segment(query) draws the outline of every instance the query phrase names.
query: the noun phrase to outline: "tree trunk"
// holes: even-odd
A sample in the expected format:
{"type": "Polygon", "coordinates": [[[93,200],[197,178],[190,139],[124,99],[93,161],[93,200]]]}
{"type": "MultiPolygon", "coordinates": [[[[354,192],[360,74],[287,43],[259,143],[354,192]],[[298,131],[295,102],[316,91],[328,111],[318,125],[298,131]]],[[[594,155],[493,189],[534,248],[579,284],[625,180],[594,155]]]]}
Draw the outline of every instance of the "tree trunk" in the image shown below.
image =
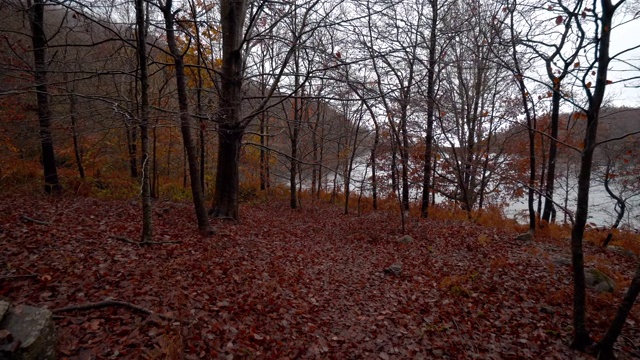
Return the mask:
{"type": "MultiPolygon", "coordinates": [[[[408,104],[403,106],[404,108],[402,116],[401,127],[402,141],[402,145],[400,149],[401,163],[401,170],[402,192],[401,203],[403,211],[409,211],[409,194],[410,194],[408,170],[409,166],[409,138],[407,126],[408,117],[406,108],[408,104]]],[[[406,101],[408,102],[408,98],[406,101]]]]}
{"type": "Polygon", "coordinates": [[[237,129],[227,129],[221,126],[219,129],[219,143],[218,160],[216,176],[216,191],[214,197],[214,206],[211,212],[215,217],[237,219],[238,215],[239,168],[238,166],[243,132],[237,129]]]}
{"type": "MultiPolygon", "coordinates": [[[[197,51],[196,58],[196,70],[197,74],[196,81],[196,113],[198,116],[199,129],[198,133],[199,137],[199,179],[201,188],[203,193],[203,198],[206,191],[205,183],[206,151],[206,125],[203,119],[202,102],[203,76],[202,77],[201,60],[203,55],[200,36],[200,29],[196,24],[195,28],[196,46],[197,51]]],[[[196,9],[192,7],[192,16],[195,22],[197,15],[196,9]]]]}
{"type": "MultiPolygon", "coordinates": [[[[298,167],[298,147],[301,119],[303,111],[302,107],[301,98],[298,94],[300,85],[299,68],[299,56],[297,48],[294,57],[294,68],[295,73],[294,86],[296,90],[293,99],[293,124],[289,125],[290,135],[291,154],[290,161],[290,205],[291,209],[296,209],[298,206],[296,179],[298,167]]],[[[302,96],[304,96],[304,91],[302,91],[302,96]]]]}
{"type": "Polygon", "coordinates": [[[142,229],[141,238],[142,243],[153,241],[153,233],[152,214],[150,173],[149,152],[149,137],[148,122],[149,120],[148,75],[146,41],[146,28],[145,21],[144,0],[136,0],[135,4],[136,10],[136,18],[137,52],[139,72],[139,78],[141,90],[141,116],[139,121],[142,152],[142,163],[141,167],[142,175],[141,179],[142,185],[141,197],[142,203],[142,220],[143,225],[142,229]]]}
{"type": "Polygon", "coordinates": [[[172,6],[172,0],[167,0],[165,5],[162,9],[164,15],[167,37],[167,43],[175,64],[176,78],[176,84],[178,95],[178,101],[180,112],[180,125],[189,168],[189,174],[193,200],[199,229],[202,233],[209,234],[215,233],[215,229],[211,225],[209,221],[203,191],[200,180],[200,170],[197,157],[197,151],[191,128],[191,120],[189,114],[189,110],[186,85],[186,78],[184,72],[184,62],[183,55],[176,43],[174,25],[172,6]]]}
{"type": "Polygon", "coordinates": [[[554,212],[553,196],[554,192],[557,154],[557,145],[559,122],[559,105],[561,97],[560,88],[560,83],[558,80],[558,84],[554,84],[554,91],[552,99],[551,130],[551,134],[546,184],[545,199],[545,204],[542,216],[542,221],[550,222],[552,213],[554,212]]]}
{"type": "Polygon", "coordinates": [[[156,199],[159,198],[159,178],[157,152],[157,132],[158,120],[156,119],[153,129],[153,139],[152,154],[153,152],[152,161],[153,170],[152,173],[152,197],[156,199]]]}
{"type": "Polygon", "coordinates": [[[127,131],[128,129],[128,138],[129,142],[128,147],[130,167],[130,176],[134,179],[138,177],[138,171],[137,148],[137,128],[136,124],[132,121],[128,126],[127,131]]]}
{"type": "Polygon", "coordinates": [[[47,87],[47,68],[46,55],[47,39],[44,30],[44,4],[43,0],[34,0],[33,5],[29,0],[29,17],[32,33],[32,43],[34,55],[34,71],[37,105],[37,110],[39,122],[39,132],[41,144],[43,169],[44,171],[44,189],[46,193],[59,193],[61,190],[58,177],[51,128],[51,114],[49,106],[49,97],[47,87]]]}
{"type": "Polygon", "coordinates": [[[240,111],[242,96],[243,71],[242,48],[243,31],[247,9],[247,0],[222,0],[220,4],[222,39],[222,68],[220,74],[220,100],[217,118],[219,125],[219,147],[213,213],[216,217],[223,217],[237,219],[238,215],[239,166],[239,159],[241,143],[246,126],[240,119],[240,111]]]}
{"type": "Polygon", "coordinates": [[[82,150],[80,144],[78,132],[77,127],[77,108],[76,110],[77,103],[77,99],[76,95],[71,91],[68,96],[69,98],[69,110],[70,114],[72,135],[74,151],[74,154],[80,178],[85,180],[85,172],[82,159],[82,150]]]}
{"type": "MultiPolygon", "coordinates": [[[[535,129],[536,125],[534,109],[529,108],[529,95],[524,82],[524,77],[521,69],[515,42],[511,42],[512,51],[511,54],[513,63],[516,70],[514,76],[518,85],[521,99],[526,118],[529,142],[529,161],[530,169],[528,189],[529,230],[528,231],[530,235],[535,235],[535,230],[536,216],[534,206],[534,197],[535,173],[536,169],[535,162],[535,129]]],[[[514,27],[513,10],[510,13],[510,34],[512,38],[516,37],[514,27]]]]}
{"type": "Polygon", "coordinates": [[[584,231],[588,216],[589,193],[593,158],[595,147],[598,127],[600,110],[604,96],[609,62],[610,62],[609,52],[612,18],[616,8],[612,5],[610,0],[602,0],[602,8],[599,44],[597,56],[597,70],[595,89],[592,95],[590,88],[586,88],[589,102],[586,131],[584,139],[584,149],[582,153],[578,183],[578,191],[575,221],[571,235],[572,260],[574,280],[574,287],[573,318],[574,332],[571,347],[582,351],[592,342],[585,324],[586,312],[586,295],[584,273],[584,259],[582,245],[584,231]]]}
{"type": "Polygon", "coordinates": [[[431,162],[433,149],[433,130],[435,106],[435,82],[436,52],[437,44],[436,39],[437,33],[438,11],[438,0],[431,0],[432,16],[430,31],[429,54],[427,81],[427,126],[425,138],[424,170],[423,177],[423,188],[421,208],[421,217],[428,218],[429,198],[432,185],[430,181],[432,169],[431,162]]]}
{"type": "Polygon", "coordinates": [[[604,360],[615,359],[613,352],[613,346],[621,332],[628,315],[633,307],[636,299],[640,293],[640,262],[639,262],[633,279],[619,307],[616,315],[613,321],[605,335],[598,345],[598,360],[604,360]]]}
{"type": "Polygon", "coordinates": [[[626,210],[626,203],[623,198],[614,194],[610,187],[610,176],[611,160],[607,164],[604,181],[604,186],[607,193],[612,198],[616,201],[616,210],[617,216],[615,221],[608,233],[603,243],[602,247],[607,247],[612,239],[613,235],[613,230],[617,229],[623,218],[625,214],[626,210]]]}

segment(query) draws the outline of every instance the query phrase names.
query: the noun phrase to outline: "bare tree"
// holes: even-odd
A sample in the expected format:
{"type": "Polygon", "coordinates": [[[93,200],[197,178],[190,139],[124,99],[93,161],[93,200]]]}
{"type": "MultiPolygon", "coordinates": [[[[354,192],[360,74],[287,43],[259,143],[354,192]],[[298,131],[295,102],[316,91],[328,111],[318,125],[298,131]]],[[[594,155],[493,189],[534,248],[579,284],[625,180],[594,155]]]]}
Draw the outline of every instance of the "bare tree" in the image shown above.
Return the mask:
{"type": "Polygon", "coordinates": [[[139,122],[142,152],[142,164],[141,169],[142,173],[141,182],[142,215],[143,224],[141,238],[141,243],[147,243],[153,240],[152,210],[151,197],[151,181],[149,149],[149,82],[147,59],[147,23],[145,17],[145,13],[144,0],[136,0],[135,4],[136,10],[136,23],[137,45],[136,50],[138,59],[139,77],[141,97],[140,117],[139,122]]]}
{"type": "Polygon", "coordinates": [[[159,1],[158,6],[163,13],[167,38],[167,44],[174,63],[180,113],[180,124],[189,170],[189,176],[193,199],[199,230],[204,233],[208,234],[212,234],[216,231],[209,222],[200,175],[200,170],[197,158],[197,153],[195,141],[193,138],[187,93],[186,81],[184,69],[184,55],[178,47],[176,42],[174,12],[172,8],[172,0],[166,0],[165,2],[159,1]]]}
{"type": "Polygon", "coordinates": [[[49,95],[47,87],[47,68],[48,60],[46,56],[47,44],[48,40],[45,31],[44,8],[45,4],[44,0],[36,0],[32,3],[28,0],[29,13],[29,17],[32,33],[31,37],[33,49],[34,65],[35,86],[37,102],[37,110],[40,128],[40,138],[42,153],[42,161],[44,169],[44,188],[46,193],[56,193],[60,192],[61,188],[58,178],[53,140],[51,130],[51,113],[49,105],[49,95]]]}

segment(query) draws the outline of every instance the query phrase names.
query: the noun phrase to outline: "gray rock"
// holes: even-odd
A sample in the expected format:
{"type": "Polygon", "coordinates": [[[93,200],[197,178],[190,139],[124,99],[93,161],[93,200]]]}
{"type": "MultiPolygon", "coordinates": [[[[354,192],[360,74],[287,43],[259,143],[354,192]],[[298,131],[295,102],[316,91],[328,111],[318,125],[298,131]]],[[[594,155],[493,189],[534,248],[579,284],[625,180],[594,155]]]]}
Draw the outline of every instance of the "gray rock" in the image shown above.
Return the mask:
{"type": "Polygon", "coordinates": [[[7,331],[10,335],[11,342],[0,346],[0,359],[13,360],[54,360],[56,357],[55,347],[56,341],[53,318],[51,311],[45,309],[21,305],[10,307],[9,308],[0,324],[0,329],[7,331]]]}
{"type": "Polygon", "coordinates": [[[615,282],[611,278],[601,271],[597,269],[593,268],[589,268],[585,270],[585,279],[586,285],[601,293],[604,292],[614,292],[615,288],[615,282]]]}
{"type": "Polygon", "coordinates": [[[0,322],[3,320],[4,316],[7,312],[10,306],[10,303],[5,301],[0,301],[0,322]]]}
{"type": "Polygon", "coordinates": [[[527,242],[530,241],[534,240],[534,238],[529,232],[521,234],[516,237],[516,240],[523,241],[527,242]]]}
{"type": "Polygon", "coordinates": [[[396,242],[404,244],[407,244],[412,242],[415,240],[410,236],[408,235],[404,235],[396,240],[396,242]]]}
{"type": "Polygon", "coordinates": [[[403,265],[395,263],[397,264],[393,264],[384,270],[383,272],[386,274],[398,276],[401,274],[402,270],[402,266],[403,265]]]}
{"type": "Polygon", "coordinates": [[[568,266],[572,265],[572,261],[570,259],[562,258],[556,258],[552,260],[552,262],[553,264],[559,266],[568,266]]]}

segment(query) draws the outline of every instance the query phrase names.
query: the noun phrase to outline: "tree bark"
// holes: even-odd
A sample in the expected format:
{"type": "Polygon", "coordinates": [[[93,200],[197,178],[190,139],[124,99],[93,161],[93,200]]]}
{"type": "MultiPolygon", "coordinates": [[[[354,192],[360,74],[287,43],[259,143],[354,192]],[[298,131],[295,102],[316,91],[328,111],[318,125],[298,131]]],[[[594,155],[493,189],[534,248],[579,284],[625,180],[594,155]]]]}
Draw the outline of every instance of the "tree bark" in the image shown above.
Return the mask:
{"type": "Polygon", "coordinates": [[[616,210],[617,216],[615,221],[608,233],[603,243],[602,247],[607,247],[612,239],[613,235],[613,230],[617,229],[623,218],[625,214],[626,210],[626,202],[621,196],[617,196],[610,188],[610,178],[611,160],[607,164],[604,181],[604,186],[607,193],[612,198],[616,201],[616,210]]]}
{"type": "Polygon", "coordinates": [[[69,100],[69,110],[70,114],[72,135],[74,150],[74,154],[79,175],[81,179],[85,179],[85,172],[82,159],[82,150],[80,144],[77,126],[77,97],[73,91],[68,94],[69,100]]]}
{"type": "Polygon", "coordinates": [[[583,351],[592,341],[586,328],[586,297],[584,267],[584,258],[582,246],[583,237],[588,215],[589,196],[593,157],[596,143],[600,110],[604,98],[608,69],[610,60],[609,53],[612,18],[617,6],[613,6],[610,0],[602,0],[602,14],[600,18],[600,35],[598,43],[596,82],[593,94],[589,88],[585,86],[588,98],[587,123],[581,160],[578,182],[578,191],[575,221],[571,234],[571,243],[574,284],[573,318],[574,332],[571,347],[583,351]]]}
{"type": "Polygon", "coordinates": [[[545,193],[545,203],[542,216],[542,220],[549,223],[551,219],[551,215],[554,211],[553,197],[554,191],[556,171],[557,145],[559,122],[559,105],[561,97],[560,88],[560,80],[558,83],[554,85],[554,91],[552,97],[551,131],[551,136],[549,148],[549,153],[547,175],[545,193]]]}
{"type": "MultiPolygon", "coordinates": [[[[536,218],[534,206],[534,197],[535,193],[534,189],[535,181],[536,162],[535,151],[535,129],[536,125],[535,118],[535,114],[531,114],[534,109],[529,108],[529,97],[517,54],[516,43],[512,41],[512,58],[513,64],[516,70],[514,76],[519,87],[521,99],[526,118],[529,142],[529,160],[530,170],[528,188],[529,231],[530,236],[535,234],[535,228],[536,218]]],[[[513,10],[510,14],[511,27],[510,25],[511,38],[516,38],[513,21],[513,10]]]]}
{"type": "Polygon", "coordinates": [[[613,346],[621,332],[627,317],[631,310],[634,304],[636,299],[640,293],[640,262],[639,262],[633,279],[619,307],[616,315],[613,321],[605,335],[598,345],[598,360],[602,360],[615,359],[613,352],[613,346]]]}
{"type": "Polygon", "coordinates": [[[430,0],[432,11],[432,15],[430,32],[429,53],[427,80],[427,126],[425,138],[424,170],[423,179],[423,188],[421,208],[421,218],[428,218],[429,200],[429,195],[431,191],[432,184],[430,182],[432,168],[431,164],[433,143],[433,130],[435,106],[435,73],[436,61],[435,56],[437,44],[436,39],[437,34],[438,12],[438,0],[430,0]]]}
{"type": "Polygon", "coordinates": [[[243,69],[243,63],[241,53],[242,47],[243,31],[247,9],[247,0],[222,0],[220,5],[222,37],[222,68],[220,74],[220,101],[217,119],[219,126],[219,145],[215,192],[212,213],[217,217],[237,219],[238,215],[239,162],[240,148],[246,125],[240,122],[240,109],[242,97],[243,69]]]}
{"type": "Polygon", "coordinates": [[[44,189],[46,193],[59,193],[61,189],[58,177],[51,128],[51,113],[49,105],[49,96],[47,86],[47,65],[46,58],[47,40],[44,28],[44,0],[34,0],[33,5],[29,0],[29,17],[32,33],[31,37],[34,55],[34,71],[37,105],[37,110],[39,122],[39,131],[42,154],[42,159],[44,174],[44,189]]]}
{"type": "Polygon", "coordinates": [[[167,44],[175,63],[176,81],[180,114],[180,124],[189,170],[190,183],[197,221],[199,230],[206,234],[211,234],[215,233],[215,229],[210,224],[205,203],[204,194],[200,181],[200,172],[195,141],[193,137],[187,96],[186,81],[184,70],[184,60],[181,52],[176,43],[172,7],[172,0],[167,0],[162,10],[164,15],[167,37],[167,44]]]}
{"type": "Polygon", "coordinates": [[[219,141],[218,160],[216,176],[216,189],[214,202],[215,206],[212,210],[212,214],[216,217],[234,219],[238,219],[238,202],[239,180],[239,169],[238,165],[243,134],[243,131],[239,129],[227,129],[222,126],[218,129],[219,137],[219,141]]]}
{"type": "Polygon", "coordinates": [[[141,197],[142,202],[143,224],[141,236],[141,243],[147,243],[153,241],[153,230],[152,215],[150,171],[149,142],[149,129],[148,125],[149,117],[149,106],[148,87],[149,89],[146,42],[146,32],[145,17],[144,0],[136,0],[135,5],[136,9],[137,45],[136,49],[138,58],[139,78],[141,90],[141,115],[139,123],[142,152],[142,163],[141,167],[142,175],[141,179],[142,185],[141,197]]]}

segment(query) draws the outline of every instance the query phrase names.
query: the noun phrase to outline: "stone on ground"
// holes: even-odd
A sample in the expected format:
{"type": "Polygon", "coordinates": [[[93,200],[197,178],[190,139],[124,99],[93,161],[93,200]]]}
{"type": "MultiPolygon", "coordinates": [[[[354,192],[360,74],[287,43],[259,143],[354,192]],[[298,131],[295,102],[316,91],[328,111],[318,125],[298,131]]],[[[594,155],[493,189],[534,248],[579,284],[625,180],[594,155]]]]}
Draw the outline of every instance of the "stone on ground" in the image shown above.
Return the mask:
{"type": "Polygon", "coordinates": [[[40,308],[22,305],[12,306],[7,302],[0,301],[0,310],[5,309],[4,315],[0,320],[0,330],[6,336],[2,336],[6,343],[0,345],[0,359],[13,360],[54,360],[56,356],[55,349],[55,344],[56,340],[54,328],[53,316],[50,310],[40,308]]]}

